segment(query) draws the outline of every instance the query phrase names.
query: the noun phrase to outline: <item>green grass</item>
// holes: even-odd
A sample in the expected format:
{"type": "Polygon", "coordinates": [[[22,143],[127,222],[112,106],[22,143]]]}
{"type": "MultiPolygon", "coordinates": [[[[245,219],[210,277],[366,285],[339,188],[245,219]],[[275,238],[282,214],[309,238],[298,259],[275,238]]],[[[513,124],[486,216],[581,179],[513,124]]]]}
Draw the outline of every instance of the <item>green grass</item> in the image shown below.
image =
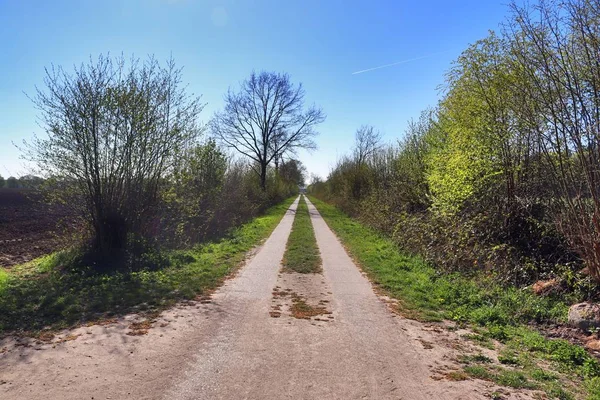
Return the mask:
{"type": "Polygon", "coordinates": [[[403,254],[394,243],[377,232],[353,220],[334,207],[311,197],[324,219],[344,243],[352,255],[369,275],[372,281],[387,293],[400,300],[403,313],[425,321],[439,321],[443,319],[449,319],[461,322],[471,322],[481,325],[498,324],[502,325],[532,322],[562,322],[566,320],[568,308],[564,303],[545,297],[536,296],[528,290],[502,287],[496,283],[492,277],[479,277],[475,279],[457,274],[442,274],[419,257],[403,254]]]}
{"type": "Polygon", "coordinates": [[[236,229],[227,237],[217,242],[202,244],[186,251],[173,251],[160,254],[147,253],[142,258],[155,258],[154,262],[142,261],[162,267],[131,272],[98,273],[88,266],[72,267],[81,263],[82,254],[75,250],[63,251],[8,270],[0,269],[0,333],[11,332],[33,334],[45,328],[63,328],[83,322],[96,320],[136,310],[159,310],[183,299],[190,299],[208,292],[217,286],[240,265],[249,250],[269,236],[293,201],[289,199],[283,203],[268,210],[265,214],[236,229]]]}
{"type": "Polygon", "coordinates": [[[534,329],[532,323],[539,322],[544,323],[565,322],[569,307],[558,299],[537,296],[529,290],[501,286],[490,276],[468,276],[441,273],[418,257],[405,254],[390,240],[372,229],[353,220],[334,207],[311,197],[312,201],[330,227],[345,245],[349,252],[376,285],[386,294],[399,300],[399,312],[408,317],[424,321],[437,321],[449,319],[472,327],[477,334],[469,338],[487,347],[492,347],[495,340],[502,344],[500,355],[501,365],[492,365],[485,360],[469,359],[465,371],[470,376],[493,381],[502,385],[521,388],[541,388],[552,398],[569,399],[585,388],[589,399],[600,399],[600,363],[581,347],[564,340],[552,340],[545,337],[534,329]],[[538,365],[548,365],[553,371],[541,370],[538,365]]]}
{"type": "Polygon", "coordinates": [[[4,289],[8,283],[9,279],[9,273],[2,269],[0,269],[0,291],[4,290],[4,289]]]}
{"type": "Polygon", "coordinates": [[[321,272],[321,259],[307,205],[303,196],[299,202],[292,228],[288,241],[282,264],[284,272],[311,273],[317,273],[321,272]]]}

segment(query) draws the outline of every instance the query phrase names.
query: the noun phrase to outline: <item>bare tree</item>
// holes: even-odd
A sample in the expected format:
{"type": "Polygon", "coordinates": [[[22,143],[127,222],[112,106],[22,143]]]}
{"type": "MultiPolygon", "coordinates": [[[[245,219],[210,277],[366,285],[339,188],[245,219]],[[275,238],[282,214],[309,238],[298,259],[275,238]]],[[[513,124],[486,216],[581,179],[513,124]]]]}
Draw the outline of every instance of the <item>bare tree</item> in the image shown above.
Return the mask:
{"type": "Polygon", "coordinates": [[[216,113],[210,124],[213,134],[226,145],[252,160],[256,163],[262,189],[266,190],[267,167],[276,159],[279,164],[283,155],[300,148],[311,149],[315,148],[314,138],[317,134],[314,127],[324,121],[325,116],[322,110],[314,106],[304,109],[304,90],[301,84],[296,86],[292,84],[288,75],[271,72],[262,72],[257,74],[253,72],[250,77],[242,83],[239,92],[229,90],[225,98],[225,109],[221,112],[216,113]]]}
{"type": "Polygon", "coordinates": [[[355,160],[358,166],[362,165],[380,148],[381,142],[381,136],[380,132],[375,130],[372,126],[367,125],[363,125],[356,131],[355,138],[355,160]]]}
{"type": "Polygon", "coordinates": [[[535,107],[528,124],[537,130],[536,134],[540,149],[556,183],[558,201],[554,202],[558,227],[585,262],[593,278],[600,282],[600,78],[600,48],[599,9],[598,1],[578,0],[547,0],[531,6],[512,3],[513,21],[507,26],[513,35],[512,48],[519,66],[528,78],[528,85],[523,85],[518,89],[530,98],[535,107]]]}
{"type": "Polygon", "coordinates": [[[312,173],[310,177],[310,185],[313,185],[323,183],[323,181],[322,179],[319,175],[312,173]]]}
{"type": "Polygon", "coordinates": [[[115,59],[102,55],[95,61],[91,59],[69,74],[59,67],[46,70],[45,90],[38,89],[33,101],[40,112],[40,122],[46,133],[47,138],[38,138],[26,145],[28,150],[27,158],[37,163],[40,170],[70,185],[70,199],[82,199],[80,210],[94,232],[95,248],[105,255],[126,248],[128,233],[139,233],[144,222],[155,207],[160,186],[178,158],[181,149],[193,141],[200,131],[197,125],[197,118],[203,107],[198,98],[188,96],[180,85],[181,72],[170,59],[164,67],[152,57],[142,62],[134,59],[127,64],[122,56],[115,59]]]}

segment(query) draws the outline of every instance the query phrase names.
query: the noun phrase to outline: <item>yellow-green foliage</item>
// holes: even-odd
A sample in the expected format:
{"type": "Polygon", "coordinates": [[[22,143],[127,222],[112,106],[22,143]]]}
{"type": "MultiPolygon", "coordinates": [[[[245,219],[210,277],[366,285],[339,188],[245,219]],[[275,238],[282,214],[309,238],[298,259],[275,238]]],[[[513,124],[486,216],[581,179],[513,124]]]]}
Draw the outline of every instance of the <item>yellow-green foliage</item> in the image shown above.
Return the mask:
{"type": "Polygon", "coordinates": [[[428,168],[427,180],[433,197],[433,207],[444,212],[455,212],[469,199],[490,184],[490,179],[502,173],[511,173],[507,167],[510,163],[501,152],[503,148],[507,148],[511,142],[510,117],[507,104],[510,100],[508,88],[514,78],[506,70],[507,61],[500,52],[501,42],[492,32],[489,37],[476,43],[463,53],[446,78],[450,88],[439,109],[439,128],[431,137],[432,142],[431,149],[426,161],[428,168]]]}
{"type": "MultiPolygon", "coordinates": [[[[441,123],[442,132],[437,135],[443,135],[426,157],[427,173],[426,178],[433,198],[433,207],[443,212],[456,212],[464,202],[473,196],[484,184],[488,178],[496,173],[493,163],[490,158],[491,150],[487,144],[485,138],[486,132],[480,116],[477,112],[477,99],[470,98],[456,99],[460,103],[461,109],[448,108],[441,123]]],[[[460,93],[456,95],[466,97],[469,95],[460,93]]]]}

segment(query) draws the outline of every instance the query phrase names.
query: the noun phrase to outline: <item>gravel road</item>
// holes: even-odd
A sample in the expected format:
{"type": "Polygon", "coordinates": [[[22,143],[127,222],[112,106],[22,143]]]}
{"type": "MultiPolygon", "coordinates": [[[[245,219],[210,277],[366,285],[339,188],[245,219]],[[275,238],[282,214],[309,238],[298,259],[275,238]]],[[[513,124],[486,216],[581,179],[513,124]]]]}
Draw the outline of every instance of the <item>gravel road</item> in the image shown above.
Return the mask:
{"type": "MultiPolygon", "coordinates": [[[[184,304],[162,314],[146,336],[127,336],[127,327],[136,317],[130,316],[107,326],[83,327],[63,335],[77,336],[74,340],[43,344],[5,339],[0,345],[0,385],[0,399],[298,399],[487,399],[495,388],[491,383],[473,380],[455,381],[444,379],[444,371],[453,369],[458,333],[404,319],[391,312],[386,301],[375,294],[369,281],[364,277],[313,205],[308,202],[316,237],[323,259],[323,274],[304,275],[281,272],[280,265],[298,201],[295,201],[271,236],[238,273],[213,294],[210,301],[184,304]],[[289,311],[297,298],[324,310],[323,314],[309,319],[294,318],[289,311]]],[[[505,392],[507,398],[529,398],[525,392],[505,392]]]]}

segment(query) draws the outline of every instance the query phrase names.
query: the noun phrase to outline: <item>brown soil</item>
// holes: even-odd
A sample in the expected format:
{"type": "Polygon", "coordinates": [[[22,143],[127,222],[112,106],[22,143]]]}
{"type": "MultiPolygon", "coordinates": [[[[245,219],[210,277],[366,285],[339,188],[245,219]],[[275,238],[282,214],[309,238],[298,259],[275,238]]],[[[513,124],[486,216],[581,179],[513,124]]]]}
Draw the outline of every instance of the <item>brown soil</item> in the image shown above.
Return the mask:
{"type": "Polygon", "coordinates": [[[317,316],[321,315],[330,314],[330,312],[325,308],[321,306],[312,306],[307,304],[306,300],[299,296],[294,296],[292,299],[291,313],[294,318],[303,319],[310,319],[317,316]]]}
{"type": "Polygon", "coordinates": [[[74,220],[67,207],[58,205],[50,205],[44,202],[41,196],[31,189],[16,189],[0,188],[0,267],[8,267],[26,262],[59,249],[69,244],[69,239],[76,231],[74,220]]]}
{"type": "Polygon", "coordinates": [[[328,288],[323,281],[323,277],[320,273],[312,274],[307,274],[292,272],[289,271],[278,275],[278,284],[272,292],[273,297],[270,314],[273,317],[277,318],[284,315],[298,319],[325,322],[329,322],[333,319],[332,312],[327,309],[327,305],[331,300],[330,294],[327,294],[328,288]]]}

